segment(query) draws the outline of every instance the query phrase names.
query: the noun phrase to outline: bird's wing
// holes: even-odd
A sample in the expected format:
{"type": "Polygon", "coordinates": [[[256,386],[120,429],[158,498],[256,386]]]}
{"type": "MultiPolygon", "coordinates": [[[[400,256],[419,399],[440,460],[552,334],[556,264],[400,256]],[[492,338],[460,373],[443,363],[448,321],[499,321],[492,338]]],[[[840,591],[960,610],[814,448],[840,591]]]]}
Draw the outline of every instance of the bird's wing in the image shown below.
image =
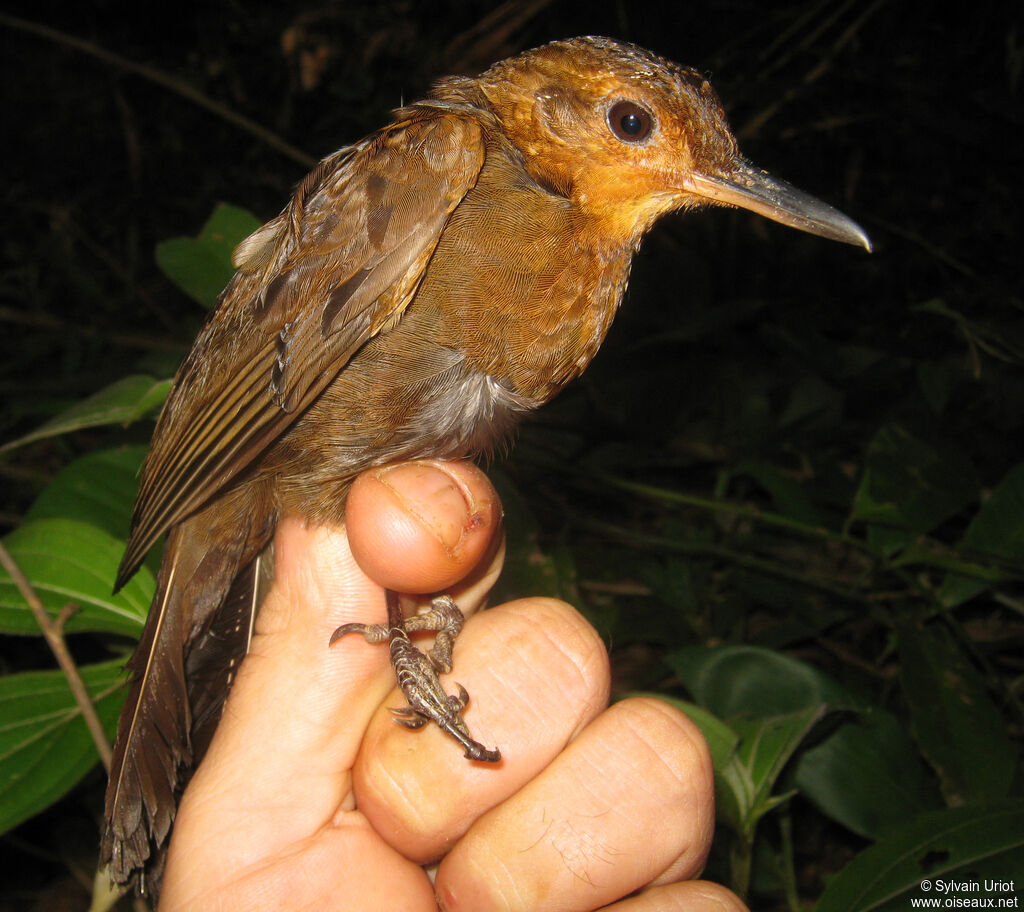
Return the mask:
{"type": "Polygon", "coordinates": [[[269,446],[309,406],[369,338],[393,325],[413,298],[451,212],[475,184],[484,160],[485,149],[480,120],[467,114],[422,110],[328,159],[306,178],[284,212],[240,244],[234,259],[239,270],[183,366],[161,418],[145,465],[128,544],[118,575],[118,587],[134,573],[145,554],[162,533],[203,505],[269,446]]]}

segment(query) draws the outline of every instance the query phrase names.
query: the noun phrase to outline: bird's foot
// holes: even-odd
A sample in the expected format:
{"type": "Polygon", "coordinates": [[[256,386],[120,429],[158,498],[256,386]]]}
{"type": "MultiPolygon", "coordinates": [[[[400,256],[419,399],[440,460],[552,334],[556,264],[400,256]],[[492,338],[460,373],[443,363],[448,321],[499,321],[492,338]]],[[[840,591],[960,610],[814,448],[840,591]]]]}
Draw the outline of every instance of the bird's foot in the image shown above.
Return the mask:
{"type": "Polygon", "coordinates": [[[391,660],[400,687],[408,702],[408,706],[391,710],[399,724],[411,729],[421,728],[428,721],[432,721],[464,747],[467,759],[493,763],[500,761],[500,751],[488,749],[471,737],[461,714],[469,699],[467,691],[459,684],[459,695],[449,695],[442,688],[438,675],[451,671],[451,655],[454,642],[464,623],[464,615],[448,595],[435,598],[428,609],[406,620],[401,611],[397,593],[387,591],[388,625],[346,624],[336,629],[330,638],[330,644],[351,633],[360,633],[372,645],[389,641],[391,660]],[[434,646],[425,654],[410,642],[409,632],[432,631],[436,633],[434,646]]]}

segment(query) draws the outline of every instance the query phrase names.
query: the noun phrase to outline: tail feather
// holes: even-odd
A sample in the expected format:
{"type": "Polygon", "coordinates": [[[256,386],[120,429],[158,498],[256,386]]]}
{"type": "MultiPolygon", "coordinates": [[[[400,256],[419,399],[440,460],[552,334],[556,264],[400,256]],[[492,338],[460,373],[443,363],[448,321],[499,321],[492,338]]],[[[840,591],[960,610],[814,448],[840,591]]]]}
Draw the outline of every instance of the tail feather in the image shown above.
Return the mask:
{"type": "Polygon", "coordinates": [[[148,859],[152,851],[151,841],[165,838],[172,822],[178,768],[191,760],[187,733],[190,725],[183,666],[184,619],[180,604],[181,593],[176,581],[181,551],[181,529],[171,532],[158,579],[157,590],[139,645],[127,666],[132,674],[131,690],[120,717],[106,798],[107,828],[101,844],[101,861],[108,865],[111,878],[118,883],[127,882],[134,871],[148,859]]]}
{"type": "Polygon", "coordinates": [[[193,646],[186,663],[186,678],[192,715],[191,738],[194,765],[201,763],[220,718],[225,700],[234,680],[238,667],[248,650],[256,614],[269,579],[273,562],[271,553],[262,553],[238,573],[221,609],[216,615],[207,632],[193,646]]]}
{"type": "Polygon", "coordinates": [[[127,666],[132,673],[130,693],[121,714],[105,802],[106,827],[99,856],[115,883],[127,883],[148,868],[148,889],[155,890],[180,795],[210,741],[234,673],[248,648],[257,601],[251,590],[260,568],[259,556],[274,531],[271,510],[258,510],[252,497],[223,498],[169,532],[153,603],[138,647],[127,666]]]}

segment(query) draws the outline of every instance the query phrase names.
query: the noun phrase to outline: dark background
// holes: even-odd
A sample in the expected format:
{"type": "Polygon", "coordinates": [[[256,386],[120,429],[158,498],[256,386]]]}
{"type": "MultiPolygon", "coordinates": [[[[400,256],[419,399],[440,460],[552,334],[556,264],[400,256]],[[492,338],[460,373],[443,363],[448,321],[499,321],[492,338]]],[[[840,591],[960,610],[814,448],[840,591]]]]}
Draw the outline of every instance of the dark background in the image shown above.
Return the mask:
{"type": "MultiPolygon", "coordinates": [[[[758,164],[845,209],[873,235],[878,253],[870,259],[758,224],[748,216],[713,215],[714,228],[680,220],[664,229],[686,237],[702,231],[756,232],[770,240],[737,260],[709,262],[696,278],[684,268],[674,272],[671,283],[768,281],[777,248],[813,246],[799,274],[780,277],[819,291],[820,306],[845,322],[877,325],[896,350],[923,342],[906,334],[907,309],[934,296],[1000,308],[1018,282],[1020,80],[1024,42],[1017,4],[986,1],[944,12],[927,3],[546,3],[507,4],[493,26],[494,4],[385,2],[367,4],[66,4],[6,4],[7,9],[146,66],[258,122],[316,159],[384,122],[393,106],[421,95],[438,74],[473,71],[524,47],[583,32],[625,38],[708,72],[721,95],[746,155],[758,164]]],[[[152,246],[170,236],[195,233],[216,201],[231,201],[269,218],[306,169],[165,88],[61,44],[8,26],[3,27],[4,211],[5,393],[4,431],[14,430],[20,378],[34,391],[72,397],[96,388],[146,349],[124,344],[125,334],[189,344],[195,324],[153,266],[152,246]],[[62,333],[31,322],[59,321],[62,333]]]]}
{"type": "MultiPolygon", "coordinates": [[[[989,0],[942,13],[928,3],[607,3],[382,3],[177,4],[169,6],[117,3],[6,5],[28,20],[121,56],[257,122],[316,160],[387,120],[391,108],[421,95],[438,74],[477,71],[495,59],[555,38],[588,32],[627,39],[708,72],[723,99],[744,152],[755,163],[846,210],[872,234],[877,250],[872,258],[768,225],[743,213],[668,220],[637,261],[635,285],[656,282],[664,293],[650,303],[627,299],[628,319],[662,321],[674,309],[770,288],[776,302],[800,294],[837,334],[866,335],[900,356],[947,339],[951,326],[916,314],[913,307],[936,297],[976,316],[1013,322],[1019,314],[1020,82],[1024,53],[1018,6],[989,0]],[[670,269],[657,261],[666,246],[676,247],[670,269]]],[[[174,347],[185,350],[200,318],[155,269],[153,246],[167,237],[195,233],[218,200],[242,205],[264,219],[276,213],[307,168],[163,86],[97,59],[55,37],[36,36],[8,22],[0,28],[4,133],[3,339],[1,432],[6,439],[36,422],[43,396],[73,400],[174,347]]],[[[993,459],[1006,448],[992,439],[993,459]]]]}
{"type": "MultiPolygon", "coordinates": [[[[0,441],[18,436],[73,402],[130,372],[171,374],[204,315],[155,268],[154,245],[170,237],[196,234],[217,201],[245,206],[263,220],[276,214],[308,167],[182,94],[191,90],[264,127],[314,160],[364,135],[444,73],[474,73],[500,57],[558,38],[588,33],[626,39],[709,73],[747,156],[758,165],[839,207],[864,226],[876,245],[873,256],[775,226],[744,213],[717,212],[665,220],[644,244],[620,318],[591,373],[523,430],[523,463],[508,468],[554,544],[573,534],[564,514],[601,513],[601,487],[568,483],[551,465],[634,466],[640,479],[670,482],[711,496],[722,465],[769,452],[799,464],[802,445],[822,454],[835,476],[835,507],[846,501],[872,433],[889,420],[905,421],[923,435],[957,442],[989,486],[1019,460],[1024,392],[1020,238],[1024,37],[1019,3],[985,0],[945,8],[922,2],[619,2],[285,3],[7,3],[0,23],[4,225],[0,263],[0,441]],[[832,379],[842,398],[823,395],[810,422],[776,420],[799,385],[827,368],[836,348],[865,352],[866,364],[832,379]],[[147,69],[143,74],[95,54],[103,50],[147,69]]],[[[2,853],[22,861],[10,907],[82,908],[68,868],[89,882],[99,776],[54,811],[8,837],[2,853]]],[[[0,521],[9,529],[60,466],[108,438],[86,433],[17,452],[0,463],[0,521]]],[[[6,670],[32,667],[41,654],[10,639],[0,641],[6,670]]],[[[860,844],[832,834],[827,853],[847,858],[860,844]]],[[[149,424],[126,430],[126,438],[145,440],[149,424]]]]}

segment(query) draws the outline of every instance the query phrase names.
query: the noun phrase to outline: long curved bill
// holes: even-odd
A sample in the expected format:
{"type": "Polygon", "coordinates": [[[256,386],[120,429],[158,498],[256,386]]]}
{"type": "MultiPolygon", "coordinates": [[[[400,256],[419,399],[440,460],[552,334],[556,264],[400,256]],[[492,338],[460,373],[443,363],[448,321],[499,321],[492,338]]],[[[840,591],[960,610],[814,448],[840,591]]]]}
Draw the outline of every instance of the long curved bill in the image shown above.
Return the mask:
{"type": "Polygon", "coordinates": [[[858,224],[838,210],[789,184],[755,168],[745,161],[738,160],[730,174],[714,175],[692,172],[688,179],[688,191],[713,203],[742,208],[799,230],[841,242],[864,247],[869,253],[872,249],[870,239],[858,224]]]}

